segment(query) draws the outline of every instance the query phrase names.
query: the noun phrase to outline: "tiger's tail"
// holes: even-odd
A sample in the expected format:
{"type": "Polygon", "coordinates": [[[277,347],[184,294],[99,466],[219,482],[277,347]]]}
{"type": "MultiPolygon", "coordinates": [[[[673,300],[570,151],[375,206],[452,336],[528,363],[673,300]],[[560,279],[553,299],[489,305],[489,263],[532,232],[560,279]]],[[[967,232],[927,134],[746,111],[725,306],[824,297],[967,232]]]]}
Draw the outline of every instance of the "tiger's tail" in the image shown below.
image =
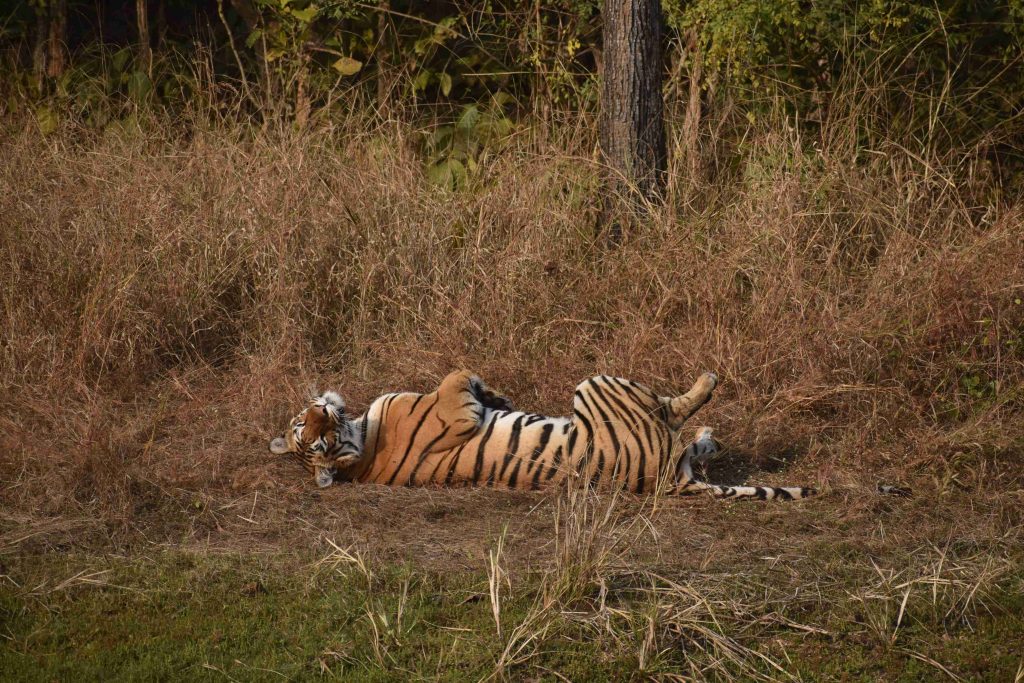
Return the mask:
{"type": "Polygon", "coordinates": [[[704,493],[717,498],[753,498],[761,500],[791,500],[807,498],[817,494],[814,488],[804,487],[733,486],[725,486],[699,481],[694,477],[692,468],[694,461],[700,462],[708,460],[719,451],[718,443],[712,438],[712,430],[708,427],[703,427],[698,430],[695,440],[686,449],[677,467],[675,484],[669,488],[668,495],[692,495],[704,493]]]}

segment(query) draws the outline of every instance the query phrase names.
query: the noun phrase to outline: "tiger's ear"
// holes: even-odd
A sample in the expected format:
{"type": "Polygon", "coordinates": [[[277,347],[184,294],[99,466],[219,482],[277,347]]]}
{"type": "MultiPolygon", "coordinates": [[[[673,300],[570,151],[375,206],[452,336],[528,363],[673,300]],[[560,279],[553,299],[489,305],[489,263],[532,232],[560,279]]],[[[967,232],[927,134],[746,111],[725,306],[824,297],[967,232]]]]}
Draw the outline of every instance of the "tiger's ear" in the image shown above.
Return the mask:
{"type": "Polygon", "coordinates": [[[288,454],[290,451],[287,443],[285,439],[281,437],[277,437],[270,442],[269,447],[270,452],[276,455],[281,455],[288,454]]]}

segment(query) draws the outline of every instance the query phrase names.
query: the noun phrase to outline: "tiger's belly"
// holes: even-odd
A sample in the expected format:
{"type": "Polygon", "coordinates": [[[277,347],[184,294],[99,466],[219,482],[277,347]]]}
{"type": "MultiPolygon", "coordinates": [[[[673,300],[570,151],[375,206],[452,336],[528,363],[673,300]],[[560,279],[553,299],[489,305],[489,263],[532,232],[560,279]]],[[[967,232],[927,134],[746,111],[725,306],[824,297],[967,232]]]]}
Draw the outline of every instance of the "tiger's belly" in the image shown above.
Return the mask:
{"type": "Polygon", "coordinates": [[[385,453],[379,453],[366,481],[397,486],[439,485],[444,486],[471,485],[527,490],[539,490],[558,483],[571,474],[578,474],[595,486],[614,484],[639,493],[652,490],[662,464],[667,461],[667,442],[652,425],[600,425],[578,424],[568,417],[554,418],[520,412],[488,411],[479,430],[458,447],[444,451],[412,450],[400,439],[395,440],[385,453]]]}

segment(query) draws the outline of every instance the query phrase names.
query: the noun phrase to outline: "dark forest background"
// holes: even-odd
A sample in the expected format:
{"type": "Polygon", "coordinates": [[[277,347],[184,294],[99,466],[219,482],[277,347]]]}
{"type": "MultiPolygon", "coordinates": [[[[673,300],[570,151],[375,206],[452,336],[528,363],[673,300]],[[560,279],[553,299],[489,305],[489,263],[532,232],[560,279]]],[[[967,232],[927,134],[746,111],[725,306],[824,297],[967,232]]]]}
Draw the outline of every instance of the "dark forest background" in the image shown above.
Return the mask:
{"type": "MultiPolygon", "coordinates": [[[[596,108],[602,51],[600,3],[595,0],[547,2],[327,2],[323,0],[130,0],[126,1],[10,0],[0,27],[5,108],[33,107],[44,130],[66,115],[100,128],[142,103],[178,113],[196,100],[230,93],[244,100],[243,112],[257,120],[286,119],[301,129],[311,118],[359,108],[412,120],[461,123],[429,141],[424,151],[440,182],[463,183],[474,158],[464,149],[506,134],[511,123],[528,120],[544,127],[596,108]]],[[[1024,74],[1024,5],[1018,0],[871,1],[819,0],[673,0],[662,3],[665,23],[664,80],[669,119],[688,131],[685,154],[691,155],[708,132],[700,118],[711,113],[717,118],[714,133],[726,140],[748,121],[784,110],[802,127],[825,137],[853,134],[848,143],[863,148],[877,147],[880,135],[910,133],[925,152],[971,149],[981,152],[1005,187],[1017,187],[1024,74]]]]}

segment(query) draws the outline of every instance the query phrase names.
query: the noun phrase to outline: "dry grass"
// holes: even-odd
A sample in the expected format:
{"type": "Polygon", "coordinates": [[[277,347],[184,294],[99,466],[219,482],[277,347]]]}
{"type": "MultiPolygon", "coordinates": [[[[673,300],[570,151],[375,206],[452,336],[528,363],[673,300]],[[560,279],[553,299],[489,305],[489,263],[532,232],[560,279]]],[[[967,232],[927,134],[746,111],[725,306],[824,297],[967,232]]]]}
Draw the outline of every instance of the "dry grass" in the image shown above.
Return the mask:
{"type": "Polygon", "coordinates": [[[740,457],[763,467],[797,459],[787,478],[846,490],[906,479],[943,489],[1019,486],[1024,340],[1024,241],[1020,240],[1021,209],[983,182],[984,159],[966,156],[953,165],[888,148],[862,161],[807,150],[797,137],[751,128],[737,170],[705,183],[675,177],[670,204],[615,251],[602,250],[592,237],[596,178],[588,134],[539,141],[525,131],[483,162],[470,190],[443,192],[424,181],[416,154],[416,133],[408,124],[349,122],[308,135],[249,131],[235,124],[178,124],[142,118],[101,136],[69,127],[48,138],[17,117],[3,125],[0,175],[3,341],[0,351],[5,508],[45,515],[96,515],[122,525],[176,493],[239,492],[280,488],[263,450],[312,384],[339,387],[357,408],[383,390],[431,388],[452,367],[472,367],[527,408],[560,414],[576,382],[598,371],[627,376],[671,392],[708,367],[725,379],[715,402],[702,414],[740,457]]]}
{"type": "MultiPolygon", "coordinates": [[[[776,632],[827,634],[834,625],[801,621],[805,609],[863,626],[854,636],[929,662],[901,635],[910,623],[970,623],[1021,559],[1010,550],[1021,531],[1024,350],[1024,208],[988,181],[983,151],[926,158],[893,144],[854,159],[843,144],[820,150],[781,126],[752,127],[712,180],[673,175],[668,204],[612,251],[593,238],[597,174],[588,122],[545,140],[525,129],[484,159],[468,190],[442,192],[423,179],[412,125],[353,120],[304,134],[144,117],[101,135],[69,126],[44,138],[25,120],[11,116],[0,131],[0,253],[3,257],[0,359],[0,553],[75,547],[110,550],[169,543],[213,551],[320,547],[325,555],[316,576],[355,571],[370,589],[379,566],[403,562],[434,569],[488,571],[497,678],[507,677],[565,638],[599,636],[635,655],[637,672],[669,679],[682,666],[692,678],[785,678],[790,654],[803,646],[776,632]],[[561,414],[576,382],[599,371],[626,376],[672,392],[708,368],[725,380],[700,417],[728,444],[730,470],[712,469],[717,480],[816,485],[825,495],[802,505],[737,506],[696,499],[655,503],[567,491],[559,498],[517,493],[339,487],[316,493],[297,465],[267,456],[266,444],[292,414],[311,385],[339,388],[356,409],[384,390],[429,388],[456,366],[473,368],[526,409],[561,414]],[[878,482],[911,484],[918,496],[903,502],[873,495],[878,482]]],[[[383,667],[408,634],[401,599],[396,606],[368,602],[364,619],[383,667]]],[[[74,583],[104,578],[82,573],[74,583]]]]}
{"type": "MultiPolygon", "coordinates": [[[[541,530],[512,516],[492,535],[476,533],[477,540],[487,539],[473,568],[483,583],[463,600],[487,604],[491,619],[481,627],[451,629],[454,635],[484,641],[495,662],[489,680],[520,680],[528,672],[559,677],[548,665],[553,654],[579,643],[599,643],[598,649],[623,662],[635,680],[797,680],[836,675],[841,669],[807,666],[820,655],[851,674],[901,670],[900,659],[921,661],[931,670],[958,680],[957,667],[936,652],[939,643],[973,632],[986,615],[1012,620],[1021,580],[1021,524],[1003,520],[999,510],[977,509],[953,523],[899,506],[855,511],[852,519],[835,521],[842,513],[834,500],[815,501],[829,510],[768,508],[754,520],[736,520],[713,509],[698,526],[677,528],[707,511],[694,505],[682,510],[571,489],[544,503],[552,508],[525,511],[553,527],[541,530]],[[739,541],[739,550],[707,542],[706,538],[739,541]],[[853,649],[870,652],[875,665],[858,662],[853,649]],[[838,643],[853,648],[837,659],[829,653],[838,643]],[[948,541],[941,546],[919,540],[946,534],[948,541]],[[891,524],[899,537],[883,529],[891,524]]],[[[379,536],[354,542],[364,549],[342,548],[331,540],[318,569],[329,569],[343,585],[368,583],[370,594],[387,590],[377,579],[395,559],[366,560],[389,542],[379,536]]],[[[404,583],[397,602],[392,595],[390,610],[370,599],[367,610],[377,665],[387,667],[389,648],[401,648],[402,607],[407,589],[404,583]]],[[[461,547],[455,542],[435,568],[450,574],[461,547]]],[[[1002,664],[982,662],[974,672],[993,676],[1002,664]]],[[[421,547],[405,546],[422,567],[421,547]]],[[[317,583],[330,583],[330,576],[317,575],[317,583]]],[[[949,509],[967,503],[960,497],[949,509]]],[[[425,527],[411,525],[422,536],[425,527]]],[[[351,529],[337,530],[351,538],[351,529]]]]}

